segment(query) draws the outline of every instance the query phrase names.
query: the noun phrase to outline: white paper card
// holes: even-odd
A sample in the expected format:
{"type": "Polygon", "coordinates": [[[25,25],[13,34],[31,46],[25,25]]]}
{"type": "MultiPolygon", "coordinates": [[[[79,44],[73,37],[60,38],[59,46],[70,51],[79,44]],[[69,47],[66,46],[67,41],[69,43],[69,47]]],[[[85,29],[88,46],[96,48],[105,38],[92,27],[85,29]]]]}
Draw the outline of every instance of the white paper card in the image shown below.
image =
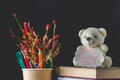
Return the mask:
{"type": "Polygon", "coordinates": [[[101,66],[101,64],[102,64],[104,60],[103,53],[99,48],[91,48],[81,47],[78,49],[79,50],[75,52],[75,58],[78,64],[78,66],[91,67],[95,68],[99,66],[101,66]]]}

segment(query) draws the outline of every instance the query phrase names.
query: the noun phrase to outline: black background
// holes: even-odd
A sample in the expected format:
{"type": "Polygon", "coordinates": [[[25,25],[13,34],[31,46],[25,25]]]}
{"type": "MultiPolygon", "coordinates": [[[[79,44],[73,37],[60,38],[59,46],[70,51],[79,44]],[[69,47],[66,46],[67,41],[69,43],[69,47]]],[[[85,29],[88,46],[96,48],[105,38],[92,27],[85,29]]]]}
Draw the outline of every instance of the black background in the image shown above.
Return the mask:
{"type": "Polygon", "coordinates": [[[57,23],[57,33],[60,33],[60,40],[62,48],[60,54],[56,58],[54,62],[55,67],[56,66],[60,65],[69,66],[73,66],[72,61],[77,46],[82,44],[81,43],[78,36],[78,31],[81,29],[89,27],[95,27],[99,28],[103,27],[107,30],[108,34],[105,40],[105,44],[107,44],[109,48],[107,55],[111,56],[113,60],[113,66],[118,67],[120,66],[120,61],[119,63],[120,57],[120,45],[119,47],[120,41],[120,0],[70,0],[21,0],[3,0],[5,1],[0,1],[0,52],[0,59],[0,63],[2,74],[3,75],[5,75],[4,80],[8,79],[13,80],[22,80],[22,76],[21,69],[18,64],[16,60],[16,52],[19,50],[15,45],[18,41],[10,37],[9,30],[10,29],[12,29],[15,33],[19,34],[19,30],[17,24],[14,19],[12,15],[14,13],[16,13],[21,24],[25,21],[30,21],[32,25],[37,33],[43,35],[43,34],[45,30],[44,28],[47,23],[51,24],[53,19],[55,19],[57,23]]]}

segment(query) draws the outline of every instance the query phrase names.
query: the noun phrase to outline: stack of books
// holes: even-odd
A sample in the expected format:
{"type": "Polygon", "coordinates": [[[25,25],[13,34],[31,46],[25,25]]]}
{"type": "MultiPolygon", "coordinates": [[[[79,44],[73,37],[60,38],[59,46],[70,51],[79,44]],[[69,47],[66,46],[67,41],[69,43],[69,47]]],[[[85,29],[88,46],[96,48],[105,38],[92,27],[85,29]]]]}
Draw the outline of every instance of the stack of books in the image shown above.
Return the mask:
{"type": "Polygon", "coordinates": [[[118,67],[113,67],[105,69],[101,68],[84,68],[76,67],[62,66],[58,66],[60,67],[56,67],[56,71],[58,75],[57,78],[57,80],[120,80],[120,68],[118,67]]]}

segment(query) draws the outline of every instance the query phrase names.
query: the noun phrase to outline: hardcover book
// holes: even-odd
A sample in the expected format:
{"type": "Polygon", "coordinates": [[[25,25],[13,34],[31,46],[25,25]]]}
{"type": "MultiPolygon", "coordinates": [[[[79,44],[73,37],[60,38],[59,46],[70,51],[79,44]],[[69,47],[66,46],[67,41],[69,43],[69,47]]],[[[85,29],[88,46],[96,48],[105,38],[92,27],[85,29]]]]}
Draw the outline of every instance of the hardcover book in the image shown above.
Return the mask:
{"type": "Polygon", "coordinates": [[[86,68],[74,67],[70,66],[72,67],[66,66],[58,66],[60,67],[56,67],[56,71],[59,77],[58,76],[58,80],[73,80],[74,77],[74,80],[120,80],[120,68],[118,67],[104,68],[86,68]],[[70,79],[67,79],[68,78],[70,79]]]}
{"type": "Polygon", "coordinates": [[[90,79],[85,79],[79,78],[67,77],[57,77],[57,80],[92,80],[90,79]]]}

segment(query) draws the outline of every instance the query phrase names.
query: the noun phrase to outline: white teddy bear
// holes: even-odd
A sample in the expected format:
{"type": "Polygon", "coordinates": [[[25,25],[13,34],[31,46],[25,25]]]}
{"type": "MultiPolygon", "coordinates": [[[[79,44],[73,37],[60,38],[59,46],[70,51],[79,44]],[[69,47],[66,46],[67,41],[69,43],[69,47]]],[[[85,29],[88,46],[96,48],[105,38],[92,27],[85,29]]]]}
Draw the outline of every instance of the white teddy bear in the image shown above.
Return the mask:
{"type": "MultiPolygon", "coordinates": [[[[108,49],[107,45],[103,44],[106,36],[107,34],[106,30],[103,28],[99,28],[99,29],[92,27],[89,28],[80,30],[78,35],[79,35],[82,45],[77,47],[77,48],[76,52],[81,50],[83,48],[81,47],[92,48],[96,48],[101,50],[103,54],[104,59],[100,66],[100,67],[104,68],[108,68],[112,66],[112,61],[111,57],[107,56],[106,55],[106,51],[107,53],[108,49]]],[[[74,56],[73,61],[74,66],[78,66],[83,67],[77,63],[79,62],[77,61],[76,60],[76,56],[75,58],[74,56]]]]}

